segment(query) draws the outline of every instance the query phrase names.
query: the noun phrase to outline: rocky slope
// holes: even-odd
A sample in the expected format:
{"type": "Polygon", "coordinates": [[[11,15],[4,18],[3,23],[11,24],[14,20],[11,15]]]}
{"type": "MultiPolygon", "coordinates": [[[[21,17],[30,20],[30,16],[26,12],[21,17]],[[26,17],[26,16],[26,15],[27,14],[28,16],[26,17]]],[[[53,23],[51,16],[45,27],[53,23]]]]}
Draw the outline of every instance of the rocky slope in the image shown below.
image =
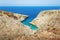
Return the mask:
{"type": "Polygon", "coordinates": [[[44,37],[40,39],[45,40],[44,38],[47,38],[46,40],[49,40],[50,36],[51,36],[51,38],[53,38],[53,39],[50,39],[50,40],[60,40],[60,10],[47,10],[47,11],[40,12],[37,17],[32,22],[30,22],[31,24],[36,25],[40,29],[36,32],[37,34],[40,35],[40,37],[44,37]],[[40,33],[39,33],[39,30],[40,30],[40,33]],[[40,34],[40,33],[42,33],[40,34]],[[38,32],[38,33],[37,32],[38,32]],[[54,37],[54,38],[53,37],[54,37]]]}
{"type": "Polygon", "coordinates": [[[18,14],[4,11],[0,11],[0,40],[60,40],[60,10],[51,10],[47,11],[44,11],[40,13],[39,14],[31,23],[31,24],[35,25],[40,29],[36,30],[32,30],[27,26],[21,23],[21,21],[25,20],[28,16],[26,15],[18,14]]]}
{"type": "MultiPolygon", "coordinates": [[[[30,28],[20,22],[22,21],[26,18],[28,17],[25,15],[13,13],[10,12],[0,11],[0,40],[16,40],[14,39],[18,40],[16,39],[21,36],[21,37],[25,35],[33,34],[33,32],[30,28]],[[31,34],[31,32],[32,32],[32,33],[31,34]]],[[[20,40],[20,39],[19,38],[19,40],[20,40]]]]}

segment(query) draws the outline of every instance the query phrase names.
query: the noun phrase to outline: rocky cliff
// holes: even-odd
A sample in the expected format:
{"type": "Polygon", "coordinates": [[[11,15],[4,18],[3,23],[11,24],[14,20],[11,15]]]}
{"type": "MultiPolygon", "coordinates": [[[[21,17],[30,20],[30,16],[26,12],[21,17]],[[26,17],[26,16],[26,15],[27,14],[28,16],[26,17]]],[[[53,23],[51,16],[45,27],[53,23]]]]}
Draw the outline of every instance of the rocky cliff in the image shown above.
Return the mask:
{"type": "Polygon", "coordinates": [[[40,13],[39,14],[35,19],[31,22],[30,23],[37,26],[38,28],[38,30],[31,30],[28,26],[21,23],[21,21],[25,20],[28,16],[26,15],[18,14],[4,11],[0,11],[0,40],[60,40],[60,10],[50,10],[48,11],[44,11],[40,13]]]}

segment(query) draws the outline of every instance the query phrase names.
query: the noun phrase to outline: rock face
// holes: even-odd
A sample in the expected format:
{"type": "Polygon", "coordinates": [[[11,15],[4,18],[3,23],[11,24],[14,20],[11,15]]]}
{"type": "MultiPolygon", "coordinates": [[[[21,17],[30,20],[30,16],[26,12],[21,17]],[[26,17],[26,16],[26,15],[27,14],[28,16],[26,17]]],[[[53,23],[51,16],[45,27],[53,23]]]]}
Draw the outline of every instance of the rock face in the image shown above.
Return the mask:
{"type": "Polygon", "coordinates": [[[39,28],[43,28],[44,30],[50,28],[51,29],[55,29],[56,27],[56,31],[58,29],[60,29],[59,25],[60,27],[59,23],[60,25],[59,21],[60,23],[60,10],[50,10],[48,11],[44,11],[38,14],[38,16],[30,23],[35,25],[39,28]]]}
{"type": "Polygon", "coordinates": [[[32,22],[30,22],[31,24],[36,25],[40,29],[40,31],[43,31],[39,33],[39,30],[36,32],[39,36],[41,40],[60,40],[59,36],[60,37],[60,10],[48,10],[48,11],[44,11],[38,14],[38,16],[32,22]],[[49,35],[51,35],[49,36],[49,35]],[[50,37],[52,37],[50,38],[50,37]],[[38,33],[37,32],[38,32],[38,33]],[[52,39],[51,39],[52,38],[52,39]]]}
{"type": "Polygon", "coordinates": [[[21,23],[21,21],[25,20],[28,16],[20,14],[12,13],[10,12],[0,11],[0,40],[60,40],[60,10],[50,10],[48,11],[44,11],[39,14],[31,23],[34,25],[36,25],[39,29],[35,31],[30,29],[29,27],[21,23]]]}
{"type": "MultiPolygon", "coordinates": [[[[12,13],[10,12],[0,11],[0,40],[18,40],[18,36],[19,37],[21,36],[22,38],[22,36],[31,34],[33,34],[29,32],[33,32],[30,28],[20,22],[22,21],[26,18],[28,17],[25,15],[12,13]]],[[[19,39],[20,40],[20,38],[19,39]]]]}

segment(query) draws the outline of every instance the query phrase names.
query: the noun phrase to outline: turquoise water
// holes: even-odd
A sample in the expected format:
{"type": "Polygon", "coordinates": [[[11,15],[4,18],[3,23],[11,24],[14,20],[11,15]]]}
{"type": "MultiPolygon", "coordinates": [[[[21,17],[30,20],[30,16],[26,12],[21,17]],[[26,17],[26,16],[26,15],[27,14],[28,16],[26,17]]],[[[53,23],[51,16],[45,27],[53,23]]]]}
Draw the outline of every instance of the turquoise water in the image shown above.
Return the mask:
{"type": "Polygon", "coordinates": [[[22,23],[28,26],[33,30],[37,30],[39,28],[35,25],[33,25],[27,22],[27,18],[26,20],[22,21],[22,23]]]}
{"type": "Polygon", "coordinates": [[[60,6],[0,6],[0,10],[4,10],[5,11],[17,13],[22,14],[28,15],[29,16],[26,20],[25,19],[22,23],[28,26],[32,29],[34,30],[38,29],[36,26],[29,23],[30,22],[36,17],[39,13],[40,12],[44,10],[60,10],[60,6]]]}
{"type": "Polygon", "coordinates": [[[37,30],[38,29],[37,26],[33,25],[29,23],[21,22],[24,24],[28,26],[33,30],[37,30]]]}

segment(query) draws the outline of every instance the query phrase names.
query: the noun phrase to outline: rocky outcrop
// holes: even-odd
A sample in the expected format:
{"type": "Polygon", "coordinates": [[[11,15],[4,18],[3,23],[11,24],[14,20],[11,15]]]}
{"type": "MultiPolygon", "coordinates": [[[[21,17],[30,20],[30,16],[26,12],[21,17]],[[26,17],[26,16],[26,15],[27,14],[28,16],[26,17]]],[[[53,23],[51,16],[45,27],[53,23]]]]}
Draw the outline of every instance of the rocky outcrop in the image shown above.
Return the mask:
{"type": "Polygon", "coordinates": [[[36,25],[40,29],[36,32],[39,36],[41,40],[60,40],[59,36],[60,37],[60,10],[47,10],[47,11],[40,12],[38,15],[32,22],[30,22],[31,24],[36,25]],[[52,37],[50,38],[50,37],[52,37]],[[40,30],[40,31],[39,31],[40,30]],[[39,32],[40,32],[40,33],[39,32]],[[53,38],[54,37],[54,38],[53,38]],[[52,38],[52,39],[51,38],[52,38]]]}
{"type": "Polygon", "coordinates": [[[59,25],[60,27],[59,23],[60,25],[59,21],[60,23],[60,10],[50,10],[48,11],[44,11],[38,14],[38,16],[31,22],[30,23],[37,26],[39,28],[43,28],[44,30],[50,28],[51,31],[51,29],[55,29],[57,26],[57,29],[60,29],[59,25]],[[53,28],[53,27],[54,27],[55,28],[53,28]],[[52,27],[52,28],[51,28],[51,27],[52,27]]]}
{"type": "Polygon", "coordinates": [[[60,40],[60,10],[51,10],[47,11],[44,11],[40,13],[39,14],[31,23],[32,24],[37,26],[38,28],[38,30],[31,30],[28,26],[21,23],[21,21],[25,20],[28,16],[26,15],[18,14],[4,11],[0,11],[0,40],[60,40]]]}
{"type": "MultiPolygon", "coordinates": [[[[20,38],[21,37],[25,35],[29,35],[34,33],[33,32],[30,28],[20,22],[26,19],[25,18],[29,17],[26,15],[18,14],[9,12],[1,11],[0,12],[0,40],[15,40],[16,39],[17,40],[18,36],[20,38]]],[[[21,39],[19,39],[19,40],[20,40],[21,39]]]]}

